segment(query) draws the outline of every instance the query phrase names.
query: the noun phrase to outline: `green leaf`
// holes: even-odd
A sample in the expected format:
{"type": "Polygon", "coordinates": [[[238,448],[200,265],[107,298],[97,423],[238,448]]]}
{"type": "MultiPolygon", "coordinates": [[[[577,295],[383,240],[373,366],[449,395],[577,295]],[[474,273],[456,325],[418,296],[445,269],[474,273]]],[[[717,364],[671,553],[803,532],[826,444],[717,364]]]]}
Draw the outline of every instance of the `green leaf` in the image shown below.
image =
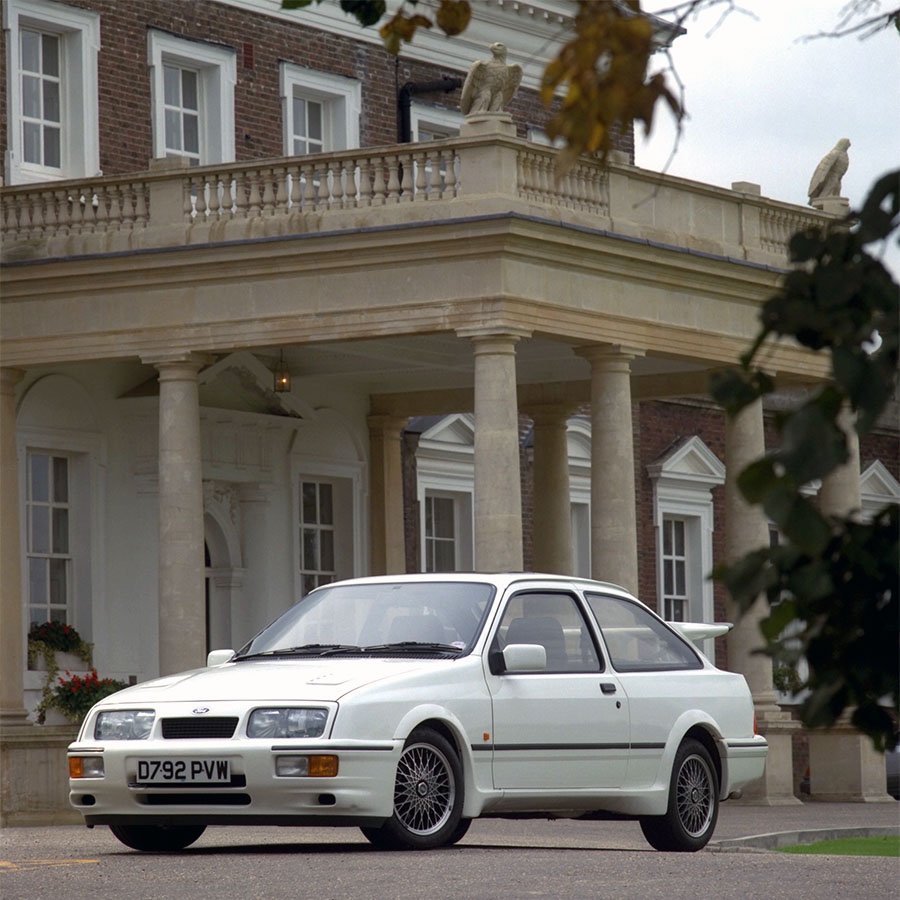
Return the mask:
{"type": "Polygon", "coordinates": [[[770,457],[765,457],[750,464],[738,475],[737,484],[739,489],[747,501],[752,504],[762,503],[777,486],[779,479],[774,467],[774,460],[770,457]]]}

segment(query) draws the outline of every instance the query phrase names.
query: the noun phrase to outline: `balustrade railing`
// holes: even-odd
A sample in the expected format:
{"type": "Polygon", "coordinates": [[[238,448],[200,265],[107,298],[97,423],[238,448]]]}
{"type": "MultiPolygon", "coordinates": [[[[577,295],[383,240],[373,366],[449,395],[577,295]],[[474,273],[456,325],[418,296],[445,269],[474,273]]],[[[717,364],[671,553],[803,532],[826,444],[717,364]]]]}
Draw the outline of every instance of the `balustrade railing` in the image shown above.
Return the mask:
{"type": "Polygon", "coordinates": [[[147,183],[140,177],[130,176],[126,179],[87,183],[43,184],[3,190],[0,216],[4,241],[36,240],[71,235],[103,234],[114,232],[128,232],[146,227],[149,219],[149,200],[147,183]]]}
{"type": "MultiPolygon", "coordinates": [[[[239,238],[244,224],[248,234],[288,234],[316,228],[342,227],[362,220],[341,218],[334,213],[383,209],[377,221],[395,221],[391,208],[397,208],[396,221],[403,221],[403,204],[419,208],[414,221],[427,220],[426,205],[433,207],[435,218],[472,213],[473,206],[453,206],[456,200],[500,195],[527,212],[538,206],[565,210],[579,222],[609,227],[611,205],[618,209],[617,224],[628,221],[637,195],[668,204],[691,204],[698,187],[668,179],[665,199],[655,199],[661,176],[628,167],[608,168],[595,159],[583,158],[562,178],[556,178],[556,150],[509,137],[481,136],[290,158],[192,168],[161,169],[135,175],[5,187],[0,190],[0,222],[6,259],[22,259],[239,238]]],[[[744,249],[748,258],[784,257],[791,234],[823,218],[818,213],[703,185],[703,202],[742,207],[743,215],[758,219],[758,228],[747,229],[755,244],[744,249]]],[[[709,233],[690,235],[712,242],[725,240],[711,216],[709,233]]],[[[654,221],[655,216],[645,211],[628,234],[639,234],[654,221]]]]}
{"type": "Polygon", "coordinates": [[[790,239],[795,233],[811,226],[822,224],[822,216],[814,213],[805,214],[801,211],[769,206],[762,206],[760,220],[760,240],[763,250],[770,253],[787,254],[787,250],[790,239]]]}

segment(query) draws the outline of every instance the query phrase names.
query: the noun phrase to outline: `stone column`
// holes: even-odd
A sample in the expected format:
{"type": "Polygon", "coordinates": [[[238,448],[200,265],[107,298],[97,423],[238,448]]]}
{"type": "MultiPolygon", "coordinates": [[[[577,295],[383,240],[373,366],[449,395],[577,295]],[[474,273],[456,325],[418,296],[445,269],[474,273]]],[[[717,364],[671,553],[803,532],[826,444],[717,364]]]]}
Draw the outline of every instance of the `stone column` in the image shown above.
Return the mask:
{"type": "Polygon", "coordinates": [[[370,573],[376,575],[405,573],[406,569],[401,440],[402,432],[408,420],[400,417],[384,416],[370,416],[368,420],[370,441],[370,573]]]}
{"type": "Polygon", "coordinates": [[[616,583],[635,593],[638,589],[638,565],[631,383],[631,360],[643,355],[643,351],[610,345],[597,345],[579,348],[576,352],[590,362],[591,370],[591,570],[593,578],[616,583]]]}
{"type": "Polygon", "coordinates": [[[23,672],[25,664],[24,647],[22,580],[22,558],[20,538],[20,509],[16,430],[16,387],[25,373],[19,369],[1,368],[0,373],[0,727],[27,724],[27,715],[23,702],[24,683],[23,672]]]}
{"type": "Polygon", "coordinates": [[[533,512],[533,563],[535,571],[571,575],[573,570],[573,550],[567,433],[568,408],[558,405],[544,405],[527,410],[534,424],[534,463],[533,467],[534,487],[533,512]]]}
{"type": "Polygon", "coordinates": [[[827,475],[823,480],[818,496],[819,509],[824,515],[845,516],[861,510],[861,503],[859,439],[855,427],[855,415],[846,404],[839,413],[838,424],[845,433],[849,456],[847,462],[827,475]]]}
{"type": "MultiPolygon", "coordinates": [[[[769,753],[764,776],[744,791],[745,801],[762,805],[787,805],[801,802],[793,795],[793,764],[791,735],[799,728],[790,715],[778,708],[773,683],[773,672],[771,658],[753,653],[764,644],[758,625],[767,612],[766,600],[761,596],[743,616],[729,600],[728,617],[735,625],[728,637],[728,657],[730,669],[743,674],[752,693],[758,729],[768,739],[769,753]]],[[[734,417],[726,419],[725,539],[727,562],[733,562],[751,552],[769,545],[768,522],[760,507],[748,505],[737,486],[737,478],[746,466],[765,453],[764,419],[761,399],[757,400],[734,417]]]]}
{"type": "Polygon", "coordinates": [[[521,337],[530,336],[530,332],[518,331],[495,332],[476,330],[465,330],[457,333],[473,340],[475,372],[474,398],[475,414],[474,458],[474,567],[476,571],[522,571],[523,565],[522,526],[518,415],[515,362],[515,345],[521,337]]]}
{"type": "Polygon", "coordinates": [[[204,534],[198,372],[209,361],[198,354],[173,354],[169,357],[144,361],[157,367],[159,374],[159,663],[160,674],[164,675],[205,665],[204,534]]]}
{"type": "MultiPolygon", "coordinates": [[[[809,732],[810,778],[810,799],[838,802],[895,802],[886,792],[885,760],[883,754],[875,751],[871,740],[854,729],[850,723],[848,711],[833,728],[826,730],[815,729],[809,732]]],[[[839,423],[847,438],[849,457],[847,462],[824,478],[818,496],[820,510],[823,514],[844,517],[860,512],[861,506],[859,442],[855,426],[855,416],[846,405],[840,413],[839,423]]]]}

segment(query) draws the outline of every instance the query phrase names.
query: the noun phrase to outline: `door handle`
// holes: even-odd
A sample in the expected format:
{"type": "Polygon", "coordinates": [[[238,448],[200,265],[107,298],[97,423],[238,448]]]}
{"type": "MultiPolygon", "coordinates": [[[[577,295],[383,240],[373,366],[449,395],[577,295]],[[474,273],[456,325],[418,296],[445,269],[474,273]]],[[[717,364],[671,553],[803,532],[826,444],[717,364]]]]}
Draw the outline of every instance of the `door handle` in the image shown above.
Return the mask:
{"type": "Polygon", "coordinates": [[[617,688],[614,683],[605,682],[601,682],[600,685],[602,693],[606,695],[610,695],[616,693],[617,688]]]}

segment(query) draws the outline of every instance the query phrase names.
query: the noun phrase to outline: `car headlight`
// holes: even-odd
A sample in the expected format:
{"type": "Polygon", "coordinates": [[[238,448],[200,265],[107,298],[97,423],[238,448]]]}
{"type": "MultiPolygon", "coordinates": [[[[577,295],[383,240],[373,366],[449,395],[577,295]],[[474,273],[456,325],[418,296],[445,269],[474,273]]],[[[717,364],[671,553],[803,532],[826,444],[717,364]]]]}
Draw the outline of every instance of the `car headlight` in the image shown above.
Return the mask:
{"type": "Polygon", "coordinates": [[[327,709],[313,708],[261,708],[253,711],[250,716],[247,728],[248,737],[255,738],[319,738],[324,732],[328,714],[327,709]]]}
{"type": "Polygon", "coordinates": [[[94,738],[100,740],[141,740],[149,738],[155,719],[155,711],[151,709],[141,710],[123,710],[100,712],[97,716],[94,728],[94,738]]]}

